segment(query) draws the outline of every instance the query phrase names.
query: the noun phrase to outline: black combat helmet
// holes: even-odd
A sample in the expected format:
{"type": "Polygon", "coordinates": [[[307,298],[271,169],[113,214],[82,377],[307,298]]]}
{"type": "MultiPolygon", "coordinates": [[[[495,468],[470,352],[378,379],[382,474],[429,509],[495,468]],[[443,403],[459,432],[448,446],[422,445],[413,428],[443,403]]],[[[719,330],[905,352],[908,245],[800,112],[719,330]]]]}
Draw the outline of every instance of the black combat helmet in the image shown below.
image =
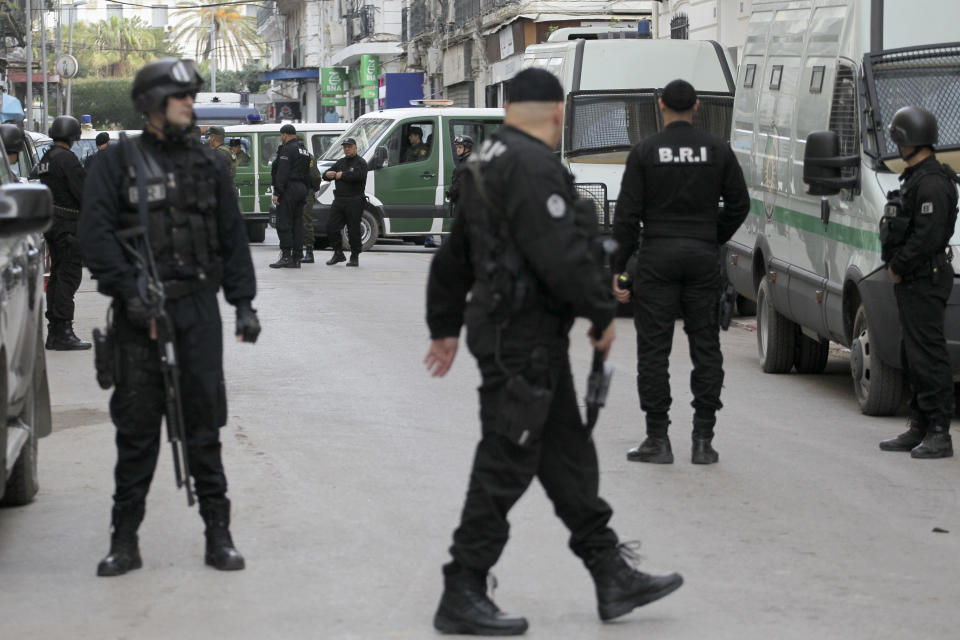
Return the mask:
{"type": "Polygon", "coordinates": [[[195,95],[202,86],[202,79],[193,60],[182,60],[174,58],[166,58],[149,63],[139,70],[135,77],[131,94],[136,109],[143,113],[162,110],[168,97],[179,94],[195,95]]]}
{"type": "Polygon", "coordinates": [[[71,144],[81,138],[81,125],[77,119],[68,115],[55,117],[48,131],[49,137],[56,141],[63,141],[71,144]]]}
{"type": "Polygon", "coordinates": [[[466,135],[457,135],[454,141],[454,145],[461,145],[467,150],[472,150],[473,144],[474,144],[473,140],[470,136],[466,135]]]}
{"type": "Polygon", "coordinates": [[[11,124],[4,124],[0,126],[0,137],[7,154],[18,154],[23,150],[24,137],[23,133],[18,126],[11,124]]]}
{"type": "Polygon", "coordinates": [[[901,147],[922,147],[935,145],[938,141],[938,125],[936,117],[929,110],[916,106],[907,106],[898,110],[894,115],[888,129],[889,134],[894,143],[901,147]]]}

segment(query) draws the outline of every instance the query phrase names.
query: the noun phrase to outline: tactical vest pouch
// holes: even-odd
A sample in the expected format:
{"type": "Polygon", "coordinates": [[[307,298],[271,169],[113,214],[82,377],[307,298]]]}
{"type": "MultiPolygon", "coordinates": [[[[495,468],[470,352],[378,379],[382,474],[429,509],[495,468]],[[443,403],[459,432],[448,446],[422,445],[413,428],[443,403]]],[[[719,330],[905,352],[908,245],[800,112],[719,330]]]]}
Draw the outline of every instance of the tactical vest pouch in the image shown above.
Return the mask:
{"type": "Polygon", "coordinates": [[[884,208],[884,215],[879,222],[879,237],[881,245],[881,259],[885,263],[892,261],[898,249],[904,245],[911,219],[903,214],[903,197],[898,189],[887,194],[888,200],[884,208]]]}

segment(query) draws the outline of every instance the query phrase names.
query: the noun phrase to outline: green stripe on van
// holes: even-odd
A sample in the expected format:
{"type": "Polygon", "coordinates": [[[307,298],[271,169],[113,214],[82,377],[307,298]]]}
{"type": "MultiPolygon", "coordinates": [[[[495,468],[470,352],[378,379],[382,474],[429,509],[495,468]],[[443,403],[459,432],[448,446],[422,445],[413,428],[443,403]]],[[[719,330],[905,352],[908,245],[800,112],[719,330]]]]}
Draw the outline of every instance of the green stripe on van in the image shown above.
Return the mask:
{"type": "MultiPolygon", "coordinates": [[[[780,206],[774,206],[773,221],[778,222],[805,232],[817,235],[858,248],[878,253],[881,251],[878,231],[868,231],[844,225],[831,221],[825,228],[819,216],[813,216],[780,206]]],[[[766,217],[765,207],[762,201],[751,197],[751,213],[760,217],[766,217]]]]}

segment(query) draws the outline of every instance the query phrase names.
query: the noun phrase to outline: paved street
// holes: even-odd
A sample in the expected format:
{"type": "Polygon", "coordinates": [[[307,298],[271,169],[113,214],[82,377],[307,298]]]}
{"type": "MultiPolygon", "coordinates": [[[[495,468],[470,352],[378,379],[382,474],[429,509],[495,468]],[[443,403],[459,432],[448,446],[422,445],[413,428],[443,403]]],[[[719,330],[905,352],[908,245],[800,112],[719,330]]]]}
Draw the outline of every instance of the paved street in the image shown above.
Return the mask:
{"type": "MultiPolygon", "coordinates": [[[[40,443],[40,494],[30,507],[0,510],[0,638],[240,638],[430,638],[450,533],[457,522],[477,435],[476,370],[465,348],[447,379],[430,380],[420,363],[428,343],[423,310],[425,278],[432,253],[412,246],[385,246],[362,256],[360,270],[325,267],[328,251],[298,272],[265,267],[277,256],[275,235],[253,248],[261,292],[255,302],[265,330],[255,347],[225,341],[230,421],[222,433],[234,515],[234,537],[248,570],[228,575],[203,566],[202,521],[174,488],[168,447],[163,452],[140,535],[144,568],[121,578],[95,578],[95,565],[107,550],[114,446],[105,393],[95,385],[91,352],[49,354],[55,433],[40,443]]],[[[506,610],[528,616],[533,639],[811,639],[956,638],[960,624],[960,459],[921,461],[878,451],[877,442],[900,431],[904,418],[870,419],[859,414],[843,360],[832,359],[826,376],[765,376],[756,365],[755,333],[740,326],[723,335],[727,384],[716,444],[722,461],[711,468],[689,464],[689,365],[683,332],[679,329],[672,363],[676,465],[654,466],[626,462],[624,453],[642,437],[634,381],[635,360],[632,321],[618,319],[614,385],[596,431],[602,470],[601,492],[616,510],[613,525],[623,539],[640,539],[647,571],[680,570],[687,582],[678,593],[609,625],[598,622],[589,575],[566,547],[566,534],[539,485],[532,488],[512,512],[513,538],[495,572],[500,584],[494,599],[506,610]]],[[[107,302],[86,279],[78,296],[77,331],[86,337],[102,321],[107,302]]],[[[589,356],[584,323],[577,323],[572,357],[581,395],[589,356]]],[[[223,305],[227,333],[233,333],[233,310],[223,305]]]]}

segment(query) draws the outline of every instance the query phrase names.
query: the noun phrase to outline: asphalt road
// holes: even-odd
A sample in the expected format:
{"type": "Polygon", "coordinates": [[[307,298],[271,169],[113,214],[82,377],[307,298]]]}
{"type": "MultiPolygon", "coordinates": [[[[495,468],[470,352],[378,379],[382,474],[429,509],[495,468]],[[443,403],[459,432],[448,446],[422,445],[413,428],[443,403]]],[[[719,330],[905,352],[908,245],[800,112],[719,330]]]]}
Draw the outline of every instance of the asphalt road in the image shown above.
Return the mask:
{"type": "MultiPolygon", "coordinates": [[[[266,269],[276,255],[276,245],[253,247],[261,291],[255,302],[265,330],[256,346],[225,342],[230,421],[222,433],[234,515],[234,539],[247,560],[247,571],[222,574],[203,565],[202,521],[174,488],[169,451],[164,449],[140,534],[144,568],[121,578],[95,578],[95,565],[107,549],[114,446],[105,393],[95,385],[91,353],[49,353],[55,432],[40,443],[41,492],[29,507],[0,510],[0,638],[76,639],[207,638],[433,638],[431,620],[441,589],[440,570],[461,505],[478,431],[475,368],[465,348],[447,379],[431,380],[420,364],[428,341],[423,318],[424,287],[431,251],[393,245],[362,255],[360,270],[309,264],[299,271],[266,269]]],[[[566,533],[536,483],[512,512],[513,538],[495,571],[500,584],[494,597],[503,609],[529,617],[529,637],[556,639],[810,639],[957,638],[960,625],[960,459],[921,461],[878,451],[877,442],[900,431],[904,418],[872,419],[859,415],[844,361],[833,358],[825,376],[764,375],[756,363],[755,333],[739,326],[722,335],[727,375],[718,435],[719,465],[702,467],[689,464],[689,365],[683,332],[678,328],[672,361],[676,465],[651,466],[627,462],[624,453],[642,437],[633,373],[635,362],[632,322],[619,318],[612,391],[595,433],[601,460],[603,495],[615,509],[613,524],[623,540],[642,539],[645,570],[682,572],[687,582],[679,592],[609,625],[598,622],[590,576],[566,547],[566,533]]],[[[85,336],[102,321],[107,302],[85,279],[78,297],[77,329],[85,336]]],[[[576,324],[572,359],[581,394],[588,364],[587,325],[576,324]]],[[[233,330],[233,310],[223,305],[227,331],[233,330]]]]}

